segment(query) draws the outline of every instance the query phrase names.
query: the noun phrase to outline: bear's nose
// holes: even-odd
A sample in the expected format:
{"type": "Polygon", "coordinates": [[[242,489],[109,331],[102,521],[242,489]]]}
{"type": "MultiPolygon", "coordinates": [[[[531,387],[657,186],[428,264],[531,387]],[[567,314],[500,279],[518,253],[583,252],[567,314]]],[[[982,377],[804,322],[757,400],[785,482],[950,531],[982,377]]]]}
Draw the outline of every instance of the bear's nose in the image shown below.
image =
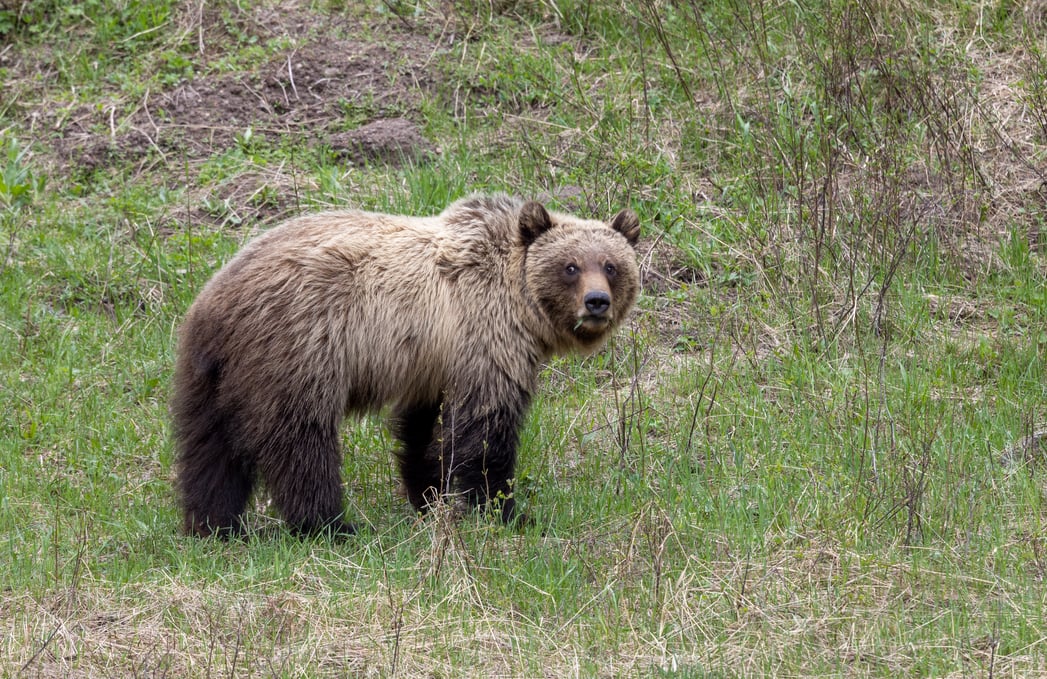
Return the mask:
{"type": "Polygon", "coordinates": [[[589,313],[595,316],[601,316],[605,314],[610,307],[611,301],[610,295],[605,292],[599,291],[594,291],[586,294],[584,298],[584,303],[586,308],[589,313]]]}

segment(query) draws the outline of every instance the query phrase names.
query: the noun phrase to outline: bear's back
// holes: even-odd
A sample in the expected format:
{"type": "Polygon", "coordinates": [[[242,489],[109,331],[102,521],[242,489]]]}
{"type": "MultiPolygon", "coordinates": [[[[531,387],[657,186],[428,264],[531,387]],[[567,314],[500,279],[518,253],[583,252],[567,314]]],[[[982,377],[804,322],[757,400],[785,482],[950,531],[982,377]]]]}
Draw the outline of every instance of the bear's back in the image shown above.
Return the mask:
{"type": "Polygon", "coordinates": [[[506,251],[505,236],[494,237],[484,222],[475,220],[449,221],[442,216],[419,218],[350,211],[319,213],[290,220],[254,239],[209,282],[188,314],[185,333],[212,333],[213,341],[194,344],[214,347],[230,370],[225,373],[243,384],[229,393],[247,394],[282,384],[294,385],[289,391],[311,392],[310,398],[342,400],[347,411],[366,411],[392,402],[436,400],[458,361],[481,348],[481,333],[506,322],[507,310],[498,309],[506,251]]]}

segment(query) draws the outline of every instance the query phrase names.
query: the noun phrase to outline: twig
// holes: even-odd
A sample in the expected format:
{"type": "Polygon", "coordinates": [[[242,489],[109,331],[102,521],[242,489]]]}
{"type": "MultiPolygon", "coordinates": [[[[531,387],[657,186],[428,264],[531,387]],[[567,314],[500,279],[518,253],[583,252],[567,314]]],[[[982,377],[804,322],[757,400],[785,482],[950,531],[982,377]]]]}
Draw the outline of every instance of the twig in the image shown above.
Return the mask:
{"type": "Polygon", "coordinates": [[[205,50],[203,35],[203,16],[205,0],[200,0],[198,7],[198,54],[204,54],[205,50]]]}
{"type": "Polygon", "coordinates": [[[47,638],[43,642],[40,647],[26,663],[19,669],[19,674],[24,673],[35,661],[45,649],[49,646],[51,642],[57,634],[61,626],[61,625],[55,627],[47,638]]]}
{"type": "Polygon", "coordinates": [[[294,79],[292,66],[291,55],[289,54],[287,58],[287,68],[289,77],[289,81],[296,100],[301,100],[297,90],[294,79]]]}
{"type": "Polygon", "coordinates": [[[650,15],[652,23],[651,24],[658,40],[661,44],[677,76],[678,81],[689,101],[697,107],[698,103],[693,95],[681,68],[676,59],[660,20],[660,10],[654,7],[652,0],[644,0],[642,6],[650,15]]]}

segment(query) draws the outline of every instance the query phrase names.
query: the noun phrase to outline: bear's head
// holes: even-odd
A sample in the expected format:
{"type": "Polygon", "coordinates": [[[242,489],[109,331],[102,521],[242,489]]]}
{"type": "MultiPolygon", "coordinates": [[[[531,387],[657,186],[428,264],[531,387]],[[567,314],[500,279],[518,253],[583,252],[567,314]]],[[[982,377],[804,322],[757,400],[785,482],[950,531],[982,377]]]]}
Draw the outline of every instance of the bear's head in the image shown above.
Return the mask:
{"type": "Polygon", "coordinates": [[[634,249],[640,234],[639,220],[635,213],[627,209],[621,211],[608,223],[580,219],[559,213],[550,213],[539,202],[527,202],[521,209],[519,217],[519,235],[521,244],[526,248],[525,275],[528,292],[553,327],[546,329],[554,339],[554,350],[560,352],[574,350],[589,353],[599,349],[632,307],[639,291],[640,279],[634,249]]]}

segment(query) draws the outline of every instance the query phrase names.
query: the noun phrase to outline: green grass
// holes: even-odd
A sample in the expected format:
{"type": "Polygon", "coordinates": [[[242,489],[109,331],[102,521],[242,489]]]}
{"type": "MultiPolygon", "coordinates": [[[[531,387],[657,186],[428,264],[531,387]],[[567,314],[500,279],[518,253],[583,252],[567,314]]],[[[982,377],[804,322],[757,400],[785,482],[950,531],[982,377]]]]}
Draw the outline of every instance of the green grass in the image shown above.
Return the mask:
{"type": "Polygon", "coordinates": [[[69,8],[40,0],[0,10],[0,418],[0,676],[1047,676],[1043,580],[1047,572],[1047,231],[1044,226],[1043,19],[1010,3],[844,3],[546,1],[250,4],[88,1],[69,8]],[[642,216],[645,291],[627,328],[598,356],[551,361],[524,431],[517,489],[533,525],[511,531],[483,516],[414,518],[397,492],[389,434],[378,417],[345,427],[347,515],[365,530],[348,542],[294,539],[258,497],[249,540],[225,543],[184,538],[171,488],[172,451],[167,413],[175,328],[199,288],[251,235],[291,214],[342,205],[414,214],[433,213],[470,190],[546,194],[557,207],[604,218],[628,203],[642,216]],[[328,40],[382,44],[395,56],[384,99],[366,93],[302,124],[271,119],[235,128],[206,154],[188,152],[161,114],[141,118],[143,106],[188,83],[199,90],[221,77],[279,73],[289,53],[328,40]],[[323,140],[387,111],[411,117],[441,150],[432,159],[400,164],[340,162],[323,140]],[[149,138],[140,152],[125,147],[133,130],[149,138]]]}

